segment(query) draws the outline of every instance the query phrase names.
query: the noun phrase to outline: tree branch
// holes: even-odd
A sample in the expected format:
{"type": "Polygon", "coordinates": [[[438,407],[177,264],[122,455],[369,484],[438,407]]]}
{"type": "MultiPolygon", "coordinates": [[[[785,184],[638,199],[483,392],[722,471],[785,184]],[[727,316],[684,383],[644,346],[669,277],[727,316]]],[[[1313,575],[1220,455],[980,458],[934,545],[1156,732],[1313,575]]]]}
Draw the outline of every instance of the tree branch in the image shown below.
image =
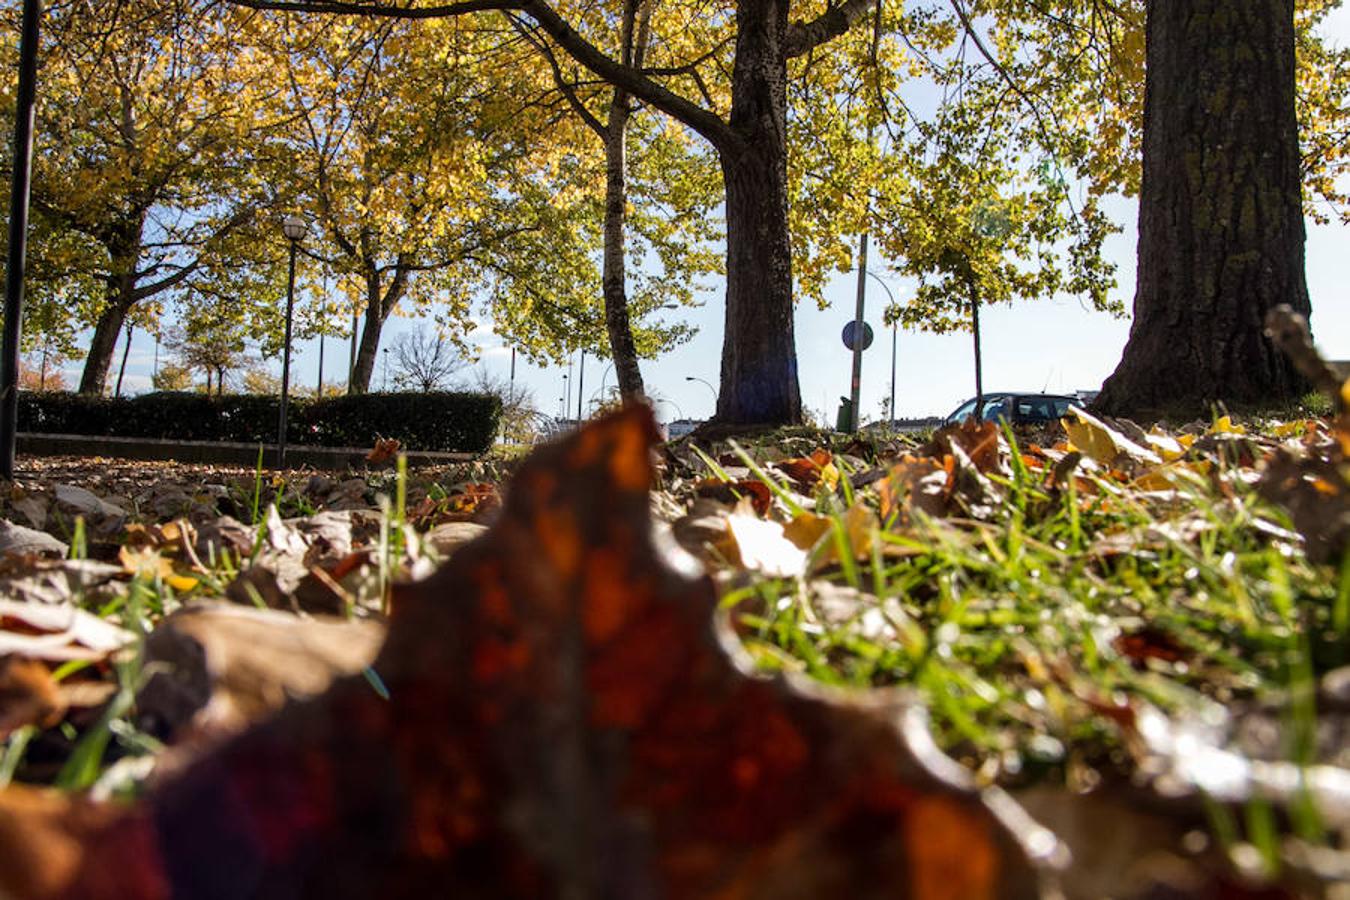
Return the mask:
{"type": "Polygon", "coordinates": [[[804,23],[794,23],[789,26],[785,42],[785,53],[788,58],[795,58],[845,33],[870,10],[877,0],[846,0],[841,4],[831,8],[812,21],[804,23]]]}
{"type": "MultiPolygon", "coordinates": [[[[251,9],[372,16],[411,19],[442,18],[484,11],[518,11],[530,17],[574,60],[610,83],[680,121],[718,147],[736,141],[736,132],[716,114],[679,95],[630,66],[625,66],[608,56],[571,27],[546,0],[468,0],[422,7],[397,6],[383,2],[355,2],[351,0],[227,0],[232,4],[251,9]]],[[[847,0],[845,7],[860,3],[863,10],[874,0],[847,0]]]]}

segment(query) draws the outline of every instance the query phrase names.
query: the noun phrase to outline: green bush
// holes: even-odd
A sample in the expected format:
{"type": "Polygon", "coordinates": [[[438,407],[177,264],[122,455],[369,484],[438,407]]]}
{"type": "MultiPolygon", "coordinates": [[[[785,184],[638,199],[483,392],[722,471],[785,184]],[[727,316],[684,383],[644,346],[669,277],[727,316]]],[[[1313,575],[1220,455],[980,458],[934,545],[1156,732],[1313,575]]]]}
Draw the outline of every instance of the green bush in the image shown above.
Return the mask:
{"type": "Polygon", "coordinates": [[[60,434],[110,434],[117,415],[115,408],[120,401],[65,392],[32,393],[21,391],[18,400],[17,429],[22,432],[60,434]]]}
{"type": "Polygon", "coordinates": [[[330,446],[371,446],[377,437],[396,438],[407,449],[453,448],[468,452],[482,452],[490,447],[498,429],[502,408],[500,398],[494,395],[450,392],[425,393],[381,393],[333,397],[311,402],[307,411],[307,423],[313,430],[315,443],[330,446]]]}
{"type": "MultiPolygon", "coordinates": [[[[100,398],[68,393],[20,393],[19,430],[29,432],[249,443],[274,443],[278,422],[278,398],[251,394],[213,397],[193,392],[158,392],[130,398],[100,398]]],[[[291,398],[288,403],[287,440],[292,444],[362,448],[372,446],[377,437],[396,438],[408,450],[482,453],[489,448],[497,431],[501,412],[500,399],[492,395],[441,392],[437,393],[385,393],[335,397],[318,400],[291,398]]]]}

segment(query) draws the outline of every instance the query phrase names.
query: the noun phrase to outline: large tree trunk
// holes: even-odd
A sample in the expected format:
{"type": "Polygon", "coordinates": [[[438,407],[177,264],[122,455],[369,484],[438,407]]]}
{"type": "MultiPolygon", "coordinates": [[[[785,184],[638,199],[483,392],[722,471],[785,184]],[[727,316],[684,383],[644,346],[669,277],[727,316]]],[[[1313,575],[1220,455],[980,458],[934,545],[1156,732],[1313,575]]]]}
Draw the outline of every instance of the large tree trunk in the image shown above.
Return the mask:
{"type": "Polygon", "coordinates": [[[784,40],[788,22],[786,0],[740,0],[737,7],[738,29],[730,123],[738,138],[718,147],[726,191],[727,292],[724,339],[716,420],[732,424],[795,423],[802,421],[794,336],[790,239],[788,228],[786,124],[786,62],[784,40]]]}
{"type": "Polygon", "coordinates": [[[1284,302],[1306,315],[1311,311],[1304,274],[1304,234],[1297,125],[1294,102],[1294,0],[1149,0],[1147,8],[1147,69],[1138,273],[1133,325],[1122,360],[1098,397],[1097,408],[1116,414],[1157,411],[1196,412],[1216,400],[1245,405],[1284,401],[1304,390],[1303,382],[1263,332],[1263,319],[1270,308],[1284,302]]]}
{"type": "Polygon", "coordinates": [[[145,217],[142,213],[130,215],[108,226],[105,234],[100,239],[108,250],[110,266],[105,307],[96,323],[79,385],[79,394],[100,395],[104,392],[119,334],[128,314],[137,301],[137,279],[136,272],[141,256],[141,239],[145,217]]]}
{"type": "Polygon", "coordinates": [[[384,321],[377,296],[367,303],[355,364],[348,387],[348,394],[363,394],[369,392],[384,321]]]}
{"type": "Polygon", "coordinates": [[[104,391],[119,335],[131,305],[130,299],[119,291],[112,296],[96,324],[79,385],[79,393],[89,395],[101,395],[104,391]]]}
{"type": "Polygon", "coordinates": [[[606,198],[602,284],[606,323],[612,357],[621,395],[626,400],[641,398],[645,392],[630,321],[626,291],[625,239],[626,179],[626,138],[628,121],[631,114],[628,95],[617,89],[611,103],[605,138],[606,166],[606,198]]]}
{"type": "Polygon", "coordinates": [[[382,293],[379,276],[374,274],[367,276],[367,300],[363,326],[355,362],[348,388],[348,394],[363,394],[369,392],[384,323],[403,295],[407,280],[406,272],[400,268],[395,274],[387,290],[382,293]]]}

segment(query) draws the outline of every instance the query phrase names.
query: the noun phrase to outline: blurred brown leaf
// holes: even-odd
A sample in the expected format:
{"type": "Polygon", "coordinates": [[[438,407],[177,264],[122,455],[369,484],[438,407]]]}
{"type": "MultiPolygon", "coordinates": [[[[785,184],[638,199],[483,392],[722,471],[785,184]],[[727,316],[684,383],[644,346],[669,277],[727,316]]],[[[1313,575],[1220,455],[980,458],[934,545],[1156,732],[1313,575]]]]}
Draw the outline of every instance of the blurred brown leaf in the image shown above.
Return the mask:
{"type": "Polygon", "coordinates": [[[49,728],[61,720],[65,706],[46,666],[41,662],[16,656],[0,657],[0,739],[6,738],[13,730],[30,724],[49,728]]]}
{"type": "Polygon", "coordinates": [[[375,465],[383,465],[395,459],[401,447],[401,443],[398,439],[377,437],[373,447],[365,456],[366,461],[375,465]]]}

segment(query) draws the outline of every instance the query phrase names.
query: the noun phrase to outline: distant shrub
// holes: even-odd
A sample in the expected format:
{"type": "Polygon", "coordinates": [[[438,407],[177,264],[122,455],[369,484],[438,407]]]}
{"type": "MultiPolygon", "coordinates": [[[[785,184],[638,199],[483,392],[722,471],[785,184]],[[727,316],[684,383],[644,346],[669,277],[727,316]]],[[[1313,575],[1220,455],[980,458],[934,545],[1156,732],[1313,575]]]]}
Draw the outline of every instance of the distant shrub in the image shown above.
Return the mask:
{"type": "MultiPolygon", "coordinates": [[[[248,443],[274,443],[278,424],[278,398],[258,395],[211,396],[195,392],[166,391],[125,398],[90,397],[69,393],[20,393],[18,430],[26,432],[248,443]]],[[[385,393],[315,399],[291,398],[288,404],[287,439],[290,443],[322,446],[371,447],[376,437],[395,438],[408,450],[480,453],[489,449],[500,424],[501,402],[497,396],[473,393],[436,392],[432,393],[385,393]]]]}

